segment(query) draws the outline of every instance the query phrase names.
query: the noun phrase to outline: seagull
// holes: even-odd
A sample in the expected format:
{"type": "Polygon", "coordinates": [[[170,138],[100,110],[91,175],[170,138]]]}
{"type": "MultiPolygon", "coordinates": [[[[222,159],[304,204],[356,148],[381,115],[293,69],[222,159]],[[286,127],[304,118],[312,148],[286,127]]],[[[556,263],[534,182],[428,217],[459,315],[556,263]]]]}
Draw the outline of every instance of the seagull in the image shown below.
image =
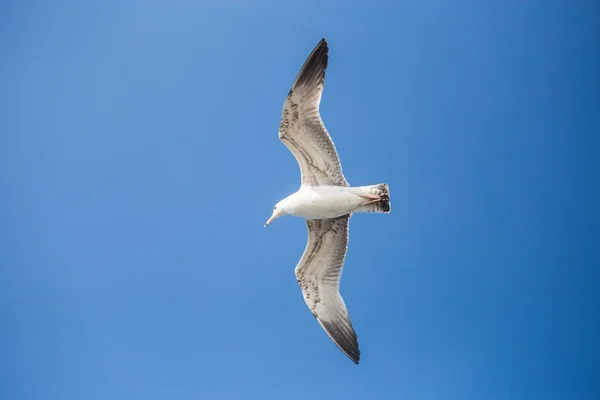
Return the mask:
{"type": "Polygon", "coordinates": [[[339,283],[346,255],[349,233],[349,219],[353,213],[364,212],[389,213],[391,209],[388,185],[384,183],[367,186],[351,187],[344,176],[335,146],[321,119],[319,110],[328,60],[328,46],[326,40],[322,39],[308,57],[297,76],[284,104],[279,131],[279,138],[296,158],[301,172],[301,185],[298,191],[278,202],[274,207],[272,215],[264,226],[283,216],[290,215],[305,219],[308,230],[308,241],[302,257],[295,269],[295,274],[307,306],[327,334],[342,352],[355,363],[359,364],[360,354],[357,336],[352,325],[345,303],[339,292],[339,283]]]}

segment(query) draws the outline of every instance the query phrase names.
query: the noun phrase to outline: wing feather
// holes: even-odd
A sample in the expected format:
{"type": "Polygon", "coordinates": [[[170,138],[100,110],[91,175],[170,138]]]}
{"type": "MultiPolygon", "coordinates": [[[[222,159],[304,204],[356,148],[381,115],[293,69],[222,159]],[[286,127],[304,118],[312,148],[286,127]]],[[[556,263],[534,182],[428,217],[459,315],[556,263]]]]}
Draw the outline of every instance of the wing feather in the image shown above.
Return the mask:
{"type": "Polygon", "coordinates": [[[339,292],[339,283],[345,258],[348,242],[349,219],[350,214],[333,219],[317,220],[307,220],[308,234],[308,242],[303,255],[295,270],[296,277],[301,288],[306,304],[324,330],[341,351],[358,365],[360,354],[357,336],[354,330],[343,299],[339,292]]]}
{"type": "Polygon", "coordinates": [[[337,150],[321,119],[319,108],[328,61],[328,45],[324,38],[316,46],[303,65],[285,101],[283,109],[279,132],[279,138],[293,154],[300,167],[302,185],[311,186],[333,185],[338,186],[349,186],[343,174],[337,150]]]}

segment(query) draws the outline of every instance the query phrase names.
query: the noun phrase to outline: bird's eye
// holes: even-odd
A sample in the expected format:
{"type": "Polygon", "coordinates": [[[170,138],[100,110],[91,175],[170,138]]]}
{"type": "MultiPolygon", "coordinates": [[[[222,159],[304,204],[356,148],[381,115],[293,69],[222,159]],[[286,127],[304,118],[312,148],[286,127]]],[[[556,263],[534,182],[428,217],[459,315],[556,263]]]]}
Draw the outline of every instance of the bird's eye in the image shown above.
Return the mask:
{"type": "Polygon", "coordinates": [[[275,206],[274,209],[275,211],[277,208],[277,206],[275,206]]]}

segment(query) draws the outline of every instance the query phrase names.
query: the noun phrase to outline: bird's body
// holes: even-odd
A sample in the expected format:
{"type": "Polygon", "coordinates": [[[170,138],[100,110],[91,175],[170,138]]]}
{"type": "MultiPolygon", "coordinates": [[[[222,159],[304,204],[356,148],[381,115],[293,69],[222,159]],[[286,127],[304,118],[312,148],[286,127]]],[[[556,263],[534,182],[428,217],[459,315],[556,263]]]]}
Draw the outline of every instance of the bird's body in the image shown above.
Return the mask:
{"type": "Polygon", "coordinates": [[[374,185],[351,187],[344,176],[335,146],[321,119],[319,109],[328,59],[328,46],[323,38],[309,56],[298,74],[284,104],[279,132],[279,137],[296,158],[301,172],[301,186],[299,190],[277,203],[265,226],[283,215],[292,215],[306,219],[308,231],[308,241],[302,257],[295,269],[295,274],[308,308],[331,339],[357,365],[360,358],[357,337],[349,317],[344,301],[339,292],[339,283],[347,249],[349,220],[352,213],[363,212],[390,213],[389,185],[383,183],[374,185]]]}
{"type": "Polygon", "coordinates": [[[287,214],[303,218],[307,220],[336,218],[340,216],[357,212],[362,212],[361,207],[370,202],[377,199],[378,193],[372,193],[378,191],[370,186],[360,187],[326,186],[319,186],[309,187],[302,186],[298,191],[286,198],[287,202],[287,214]]]}

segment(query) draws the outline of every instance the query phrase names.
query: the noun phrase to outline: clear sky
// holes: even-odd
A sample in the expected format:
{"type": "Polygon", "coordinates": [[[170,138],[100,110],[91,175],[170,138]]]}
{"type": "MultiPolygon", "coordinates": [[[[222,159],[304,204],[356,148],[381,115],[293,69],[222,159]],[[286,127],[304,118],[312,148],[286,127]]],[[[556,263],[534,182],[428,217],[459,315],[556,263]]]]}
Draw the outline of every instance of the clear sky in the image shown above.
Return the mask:
{"type": "Polygon", "coordinates": [[[149,0],[145,1],[3,1],[0,8],[0,392],[2,399],[78,400],[135,399],[593,399],[600,393],[599,237],[600,11],[596,1],[449,1],[331,2],[149,0]],[[263,229],[275,203],[299,187],[297,162],[277,137],[282,104],[302,63],[322,36],[329,41],[330,57],[321,112],[340,154],[346,177],[354,186],[389,182],[392,202],[391,215],[356,215],[351,219],[349,252],[340,286],[360,341],[361,363],[357,367],[334,346],[305,306],[293,272],[306,244],[305,222],[289,216],[263,229]]]}

